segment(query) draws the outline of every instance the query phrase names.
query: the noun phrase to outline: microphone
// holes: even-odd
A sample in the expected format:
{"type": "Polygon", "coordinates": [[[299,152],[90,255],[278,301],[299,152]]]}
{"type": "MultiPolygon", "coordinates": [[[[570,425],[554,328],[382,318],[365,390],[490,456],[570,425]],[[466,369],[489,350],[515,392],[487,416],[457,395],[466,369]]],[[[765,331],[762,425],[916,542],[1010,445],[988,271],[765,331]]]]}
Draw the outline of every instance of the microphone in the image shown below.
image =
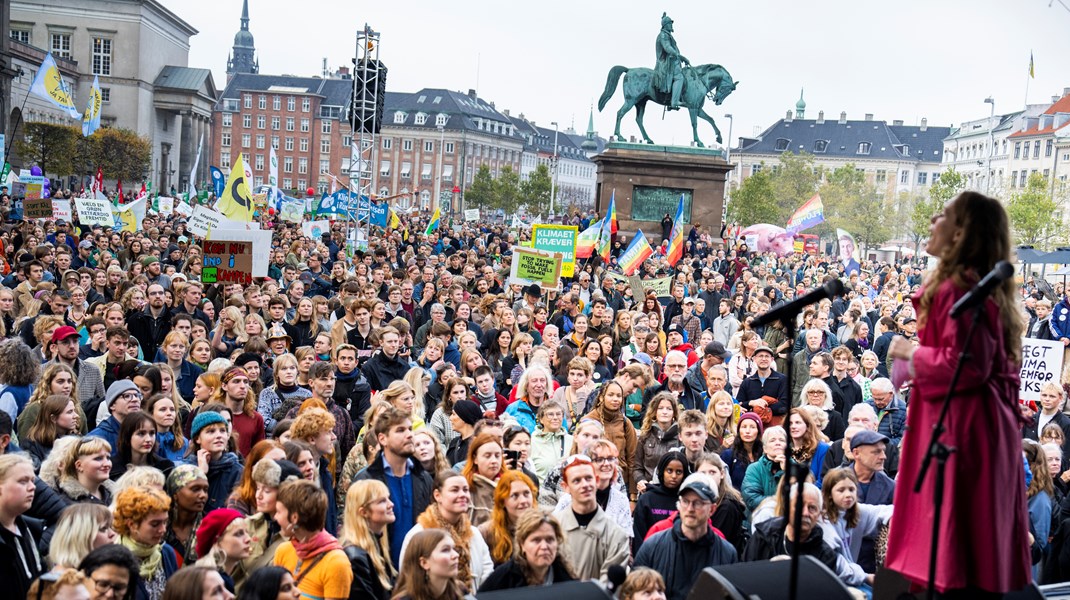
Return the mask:
{"type": "Polygon", "coordinates": [[[794,318],[806,307],[823,299],[830,298],[845,294],[844,284],[839,279],[832,279],[823,286],[814,290],[787,303],[781,303],[755,318],[752,323],[752,327],[760,327],[778,321],[794,318]]]}
{"type": "Polygon", "coordinates": [[[1014,267],[1007,261],[1003,260],[997,263],[993,269],[977,284],[966,294],[955,303],[950,312],[950,318],[956,318],[969,309],[979,305],[1002,283],[1014,275],[1014,267]]]}
{"type": "Polygon", "coordinates": [[[607,582],[605,587],[610,594],[614,594],[623,584],[627,578],[628,572],[626,567],[619,565],[611,565],[607,571],[607,582]]]}

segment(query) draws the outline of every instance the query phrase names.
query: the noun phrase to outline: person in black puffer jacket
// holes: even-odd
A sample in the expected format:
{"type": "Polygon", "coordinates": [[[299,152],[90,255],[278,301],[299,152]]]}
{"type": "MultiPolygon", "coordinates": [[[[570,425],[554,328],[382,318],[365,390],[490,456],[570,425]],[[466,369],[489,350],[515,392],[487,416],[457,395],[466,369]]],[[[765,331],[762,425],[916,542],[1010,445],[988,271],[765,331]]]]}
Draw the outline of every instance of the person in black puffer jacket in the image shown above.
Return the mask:
{"type": "Polygon", "coordinates": [[[409,361],[399,354],[399,337],[397,329],[387,326],[378,330],[379,340],[383,347],[372,356],[362,368],[363,373],[367,378],[372,391],[383,391],[394,381],[403,379],[409,368],[409,361]]]}
{"type": "Polygon", "coordinates": [[[691,473],[689,463],[684,453],[678,450],[672,450],[662,456],[656,467],[656,482],[648,484],[645,491],[639,497],[634,510],[632,545],[633,556],[636,555],[650,528],[656,523],[670,516],[676,511],[680,484],[691,473]]]}
{"type": "Polygon", "coordinates": [[[355,431],[359,432],[364,424],[364,418],[367,412],[371,407],[371,389],[368,380],[357,366],[357,350],[353,345],[344,344],[335,349],[336,381],[333,397],[334,401],[340,406],[347,409],[355,431]]]}

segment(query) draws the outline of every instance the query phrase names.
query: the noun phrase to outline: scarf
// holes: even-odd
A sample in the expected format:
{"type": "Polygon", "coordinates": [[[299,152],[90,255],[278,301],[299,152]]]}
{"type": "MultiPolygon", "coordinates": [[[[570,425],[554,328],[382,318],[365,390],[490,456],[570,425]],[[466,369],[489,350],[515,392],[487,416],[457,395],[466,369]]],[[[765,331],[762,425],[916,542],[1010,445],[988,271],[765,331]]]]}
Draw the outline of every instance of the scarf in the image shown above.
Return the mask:
{"type": "Polygon", "coordinates": [[[138,542],[127,536],[121,536],[120,543],[132,552],[139,562],[139,572],[142,579],[147,580],[151,580],[154,574],[161,568],[162,562],[161,545],[148,545],[138,542]]]}
{"type": "Polygon", "coordinates": [[[321,530],[306,541],[302,542],[293,537],[290,540],[300,561],[305,561],[313,558],[320,554],[324,554],[332,550],[340,550],[342,547],[335,537],[324,530],[321,530]]]}
{"type": "Polygon", "coordinates": [[[469,589],[474,589],[471,568],[470,543],[472,535],[472,529],[468,515],[462,515],[456,525],[448,523],[442,516],[437,504],[431,504],[417,519],[417,523],[425,529],[442,529],[450,533],[455,543],[455,548],[459,555],[458,566],[458,580],[469,589]]]}

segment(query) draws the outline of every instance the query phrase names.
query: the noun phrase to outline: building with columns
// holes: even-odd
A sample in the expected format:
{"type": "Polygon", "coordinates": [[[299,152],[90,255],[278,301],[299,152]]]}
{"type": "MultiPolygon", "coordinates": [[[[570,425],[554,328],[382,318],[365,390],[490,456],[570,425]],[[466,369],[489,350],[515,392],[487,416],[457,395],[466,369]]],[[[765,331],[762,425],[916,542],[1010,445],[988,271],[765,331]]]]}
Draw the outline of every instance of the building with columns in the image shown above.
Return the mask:
{"type": "MultiPolygon", "coordinates": [[[[103,101],[101,126],[129,129],[150,141],[151,163],[145,177],[161,190],[185,190],[201,136],[209,140],[211,111],[218,93],[209,70],[188,67],[190,39],[198,31],[157,0],[11,0],[10,5],[9,49],[13,67],[22,70],[12,81],[12,108],[8,115],[10,121],[47,122],[81,125],[51,104],[26,94],[47,52],[52,52],[66,81],[72,85],[79,110],[83,110],[94,76],[99,77],[103,101]]],[[[196,179],[207,179],[207,161],[202,160],[196,179]]]]}

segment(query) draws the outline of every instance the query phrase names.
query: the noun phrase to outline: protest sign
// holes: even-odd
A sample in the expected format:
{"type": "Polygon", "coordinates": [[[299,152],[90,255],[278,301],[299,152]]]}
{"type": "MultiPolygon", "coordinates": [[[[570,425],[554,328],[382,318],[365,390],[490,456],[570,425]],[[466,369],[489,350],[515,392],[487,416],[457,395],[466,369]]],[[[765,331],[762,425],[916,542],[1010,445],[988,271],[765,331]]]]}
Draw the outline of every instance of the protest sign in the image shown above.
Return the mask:
{"type": "Polygon", "coordinates": [[[1041,388],[1046,383],[1060,384],[1060,376],[1062,368],[1064,347],[1061,342],[1028,338],[1022,338],[1022,360],[1020,372],[1020,400],[1039,400],[1041,388]]]}
{"type": "MultiPolygon", "coordinates": [[[[671,293],[673,280],[671,276],[652,279],[639,279],[637,284],[641,285],[641,292],[635,298],[640,299],[644,297],[647,289],[652,289],[659,298],[671,298],[671,293]]],[[[636,292],[636,276],[628,277],[617,273],[607,272],[603,276],[618,281],[624,281],[629,283],[633,288],[633,296],[636,292]]]]}
{"type": "Polygon", "coordinates": [[[27,187],[25,183],[21,182],[12,182],[11,187],[11,197],[14,198],[21,199],[25,198],[27,191],[27,187]]]}
{"type": "Polygon", "coordinates": [[[478,221],[480,218],[480,209],[465,209],[464,212],[464,217],[466,221],[478,221]]]}
{"type": "Polygon", "coordinates": [[[71,204],[69,200],[51,200],[52,206],[53,217],[58,220],[63,220],[69,223],[72,219],[71,204]]]}
{"type": "Polygon", "coordinates": [[[552,252],[562,253],[562,264],[561,275],[565,277],[572,277],[575,271],[576,262],[575,257],[578,233],[578,226],[550,225],[532,225],[532,248],[552,252]]]}
{"type": "Polygon", "coordinates": [[[24,204],[24,214],[26,219],[42,219],[52,217],[52,204],[50,199],[46,198],[41,198],[39,194],[36,198],[27,197],[24,204]]]}
{"type": "Polygon", "coordinates": [[[174,212],[175,204],[175,199],[171,197],[158,197],[158,212],[162,215],[170,215],[174,212]]]}
{"type": "Polygon", "coordinates": [[[193,208],[190,204],[185,201],[179,201],[174,207],[174,211],[175,213],[184,215],[188,217],[193,214],[193,208]]]}
{"type": "Polygon", "coordinates": [[[553,253],[517,246],[513,246],[511,259],[509,284],[519,284],[525,286],[535,283],[545,290],[554,290],[559,289],[562,264],[562,257],[560,253],[553,253]]]}
{"type": "Polygon", "coordinates": [[[112,206],[107,200],[88,198],[76,198],[75,203],[79,216],[80,223],[84,225],[98,225],[107,227],[114,226],[114,218],[112,214],[112,206]]]}
{"type": "Polygon", "coordinates": [[[248,285],[252,283],[253,241],[217,241],[211,240],[204,243],[204,251],[201,278],[202,283],[239,283],[243,285],[248,285]]]}
{"type": "Polygon", "coordinates": [[[252,242],[252,277],[267,277],[271,254],[272,230],[217,229],[213,229],[208,236],[208,241],[245,242],[252,242]]]}
{"type": "Polygon", "coordinates": [[[294,223],[301,223],[303,220],[305,205],[303,201],[295,199],[280,201],[279,208],[279,220],[294,223]]]}
{"type": "Polygon", "coordinates": [[[223,214],[203,206],[198,206],[194,208],[192,216],[187,224],[187,229],[193,234],[202,237],[208,237],[208,231],[218,229],[245,230],[260,230],[260,224],[256,222],[240,222],[227,219],[223,214]]]}
{"type": "Polygon", "coordinates": [[[302,231],[305,236],[314,240],[319,240],[323,233],[330,233],[330,222],[327,220],[319,220],[303,223],[302,224],[302,231]]]}

